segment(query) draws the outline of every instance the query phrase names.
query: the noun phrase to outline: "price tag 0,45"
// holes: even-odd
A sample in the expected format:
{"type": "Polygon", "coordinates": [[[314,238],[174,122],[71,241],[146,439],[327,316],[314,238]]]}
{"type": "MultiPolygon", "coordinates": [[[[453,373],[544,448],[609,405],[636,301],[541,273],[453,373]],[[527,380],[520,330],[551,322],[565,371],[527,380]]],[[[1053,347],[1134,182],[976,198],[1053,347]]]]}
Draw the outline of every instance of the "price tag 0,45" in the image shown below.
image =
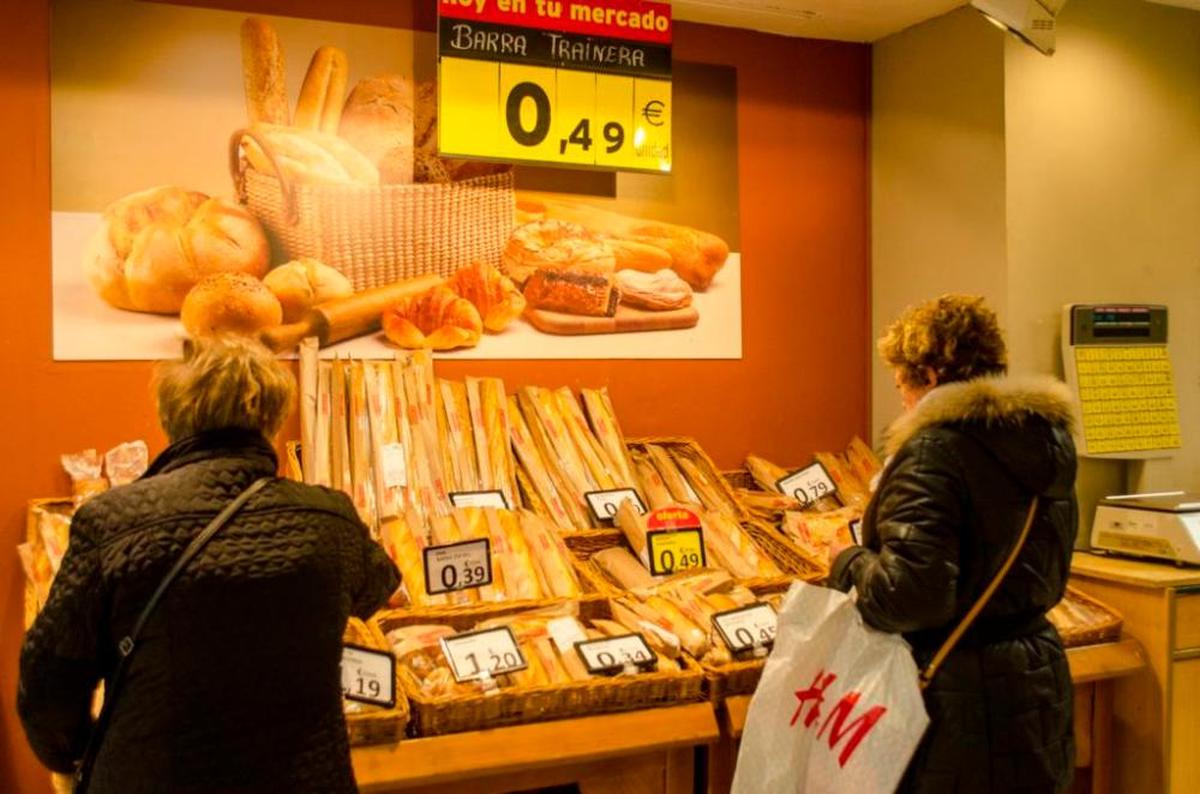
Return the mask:
{"type": "Polygon", "coordinates": [[[613,521],[621,504],[627,500],[631,502],[638,515],[644,515],[649,511],[636,491],[630,487],[617,489],[592,491],[584,494],[592,513],[598,522],[613,521]]]}
{"type": "Polygon", "coordinates": [[[485,490],[481,491],[468,491],[450,492],[448,496],[453,506],[457,508],[476,507],[486,507],[502,509],[512,509],[506,496],[501,490],[485,490]]]}
{"type": "Polygon", "coordinates": [[[723,640],[732,653],[739,654],[763,650],[772,646],[776,635],[777,614],[769,604],[756,603],[744,607],[714,614],[712,620],[723,640]]]}
{"type": "Polygon", "coordinates": [[[654,530],[647,532],[647,549],[651,575],[665,575],[692,568],[704,567],[706,563],[705,546],[701,527],[654,530]]]}
{"type": "Polygon", "coordinates": [[[442,650],[456,681],[460,683],[492,677],[525,669],[527,662],[511,630],[507,626],[494,629],[462,633],[440,639],[442,650]]]}
{"type": "Polygon", "coordinates": [[[815,462],[809,466],[792,473],[778,480],[776,484],[777,489],[785,495],[792,496],[800,502],[806,505],[821,498],[834,495],[837,490],[834,481],[821,463],[815,462]]]}
{"type": "Polygon", "coordinates": [[[344,645],[341,664],[341,680],[343,694],[347,699],[363,703],[388,707],[395,707],[395,658],[391,653],[383,652],[354,645],[344,645]]]}
{"type": "Polygon", "coordinates": [[[632,634],[580,642],[574,645],[588,672],[594,675],[612,675],[622,672],[629,667],[645,671],[657,669],[657,658],[641,634],[632,634]]]}
{"type": "Polygon", "coordinates": [[[425,589],[430,596],[453,591],[486,586],[492,584],[493,578],[490,543],[486,537],[455,543],[428,547],[423,550],[425,589]]]}

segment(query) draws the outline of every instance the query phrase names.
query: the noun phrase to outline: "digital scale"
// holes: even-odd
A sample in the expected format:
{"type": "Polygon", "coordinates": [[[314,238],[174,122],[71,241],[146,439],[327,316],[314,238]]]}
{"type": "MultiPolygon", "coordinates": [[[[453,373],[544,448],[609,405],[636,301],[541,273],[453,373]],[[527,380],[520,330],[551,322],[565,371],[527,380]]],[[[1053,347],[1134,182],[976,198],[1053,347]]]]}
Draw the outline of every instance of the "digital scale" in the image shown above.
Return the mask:
{"type": "Polygon", "coordinates": [[[1169,560],[1181,564],[1200,565],[1200,495],[1177,491],[1171,492],[1106,497],[1098,503],[1091,534],[1092,549],[1135,556],[1169,560]]]}

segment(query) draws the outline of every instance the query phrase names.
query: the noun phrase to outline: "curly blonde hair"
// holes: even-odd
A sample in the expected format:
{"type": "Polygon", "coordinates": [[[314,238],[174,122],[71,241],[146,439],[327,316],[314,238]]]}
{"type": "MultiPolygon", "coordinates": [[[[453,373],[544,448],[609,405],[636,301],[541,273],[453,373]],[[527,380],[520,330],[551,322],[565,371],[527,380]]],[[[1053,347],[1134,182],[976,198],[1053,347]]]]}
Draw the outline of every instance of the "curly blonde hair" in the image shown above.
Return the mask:
{"type": "Polygon", "coordinates": [[[1007,370],[1007,356],[1006,345],[996,315],[979,296],[948,294],[906,309],[878,341],[878,349],[883,360],[900,373],[900,378],[906,385],[916,387],[928,385],[928,370],[935,372],[938,384],[968,380],[983,376],[1004,374],[1007,370]]]}
{"type": "Polygon", "coordinates": [[[160,363],[154,380],[160,424],[173,442],[204,431],[230,428],[257,430],[270,440],[279,432],[290,413],[295,396],[296,386],[292,374],[259,342],[245,336],[220,336],[189,340],[185,345],[183,359],[160,363]]]}

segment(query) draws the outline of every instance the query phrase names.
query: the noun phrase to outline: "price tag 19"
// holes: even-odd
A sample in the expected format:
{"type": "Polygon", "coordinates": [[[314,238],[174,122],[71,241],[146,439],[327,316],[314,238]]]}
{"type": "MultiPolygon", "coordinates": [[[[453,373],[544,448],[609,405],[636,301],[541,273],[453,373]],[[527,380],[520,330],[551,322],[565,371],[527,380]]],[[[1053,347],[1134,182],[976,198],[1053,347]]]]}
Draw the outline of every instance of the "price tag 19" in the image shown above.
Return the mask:
{"type": "Polygon", "coordinates": [[[512,509],[505,494],[499,490],[483,490],[481,491],[462,491],[449,493],[449,498],[453,506],[457,508],[476,507],[486,507],[502,509],[512,509]]]}
{"type": "Polygon", "coordinates": [[[395,707],[395,659],[392,654],[354,645],[344,645],[341,664],[341,678],[343,694],[347,699],[363,703],[388,707],[395,707]]]}
{"type": "Polygon", "coordinates": [[[507,626],[494,629],[462,633],[440,639],[444,657],[450,666],[455,680],[460,683],[497,676],[526,669],[527,662],[511,630],[507,626]]]}
{"type": "Polygon", "coordinates": [[[425,585],[426,592],[431,596],[453,591],[492,585],[493,575],[489,539],[482,538],[450,544],[428,547],[423,550],[425,585]]]}
{"type": "Polygon", "coordinates": [[[673,529],[652,530],[647,533],[647,549],[651,574],[658,576],[706,565],[706,554],[702,530],[698,527],[673,529]]]}
{"type": "Polygon", "coordinates": [[[793,497],[803,504],[808,504],[824,497],[836,494],[837,490],[835,483],[821,463],[815,462],[809,466],[792,473],[777,481],[776,486],[781,493],[793,497]]]}
{"type": "Polygon", "coordinates": [[[576,643],[575,648],[589,672],[594,675],[609,675],[619,673],[630,667],[642,670],[652,670],[657,668],[657,658],[641,634],[631,634],[576,643]]]}
{"type": "Polygon", "coordinates": [[[736,609],[714,614],[713,623],[727,646],[734,654],[749,652],[757,648],[762,649],[768,648],[773,644],[776,634],[777,614],[769,604],[757,603],[736,609]]]}
{"type": "Polygon", "coordinates": [[[644,515],[649,511],[636,491],[632,487],[608,490],[601,490],[584,493],[592,514],[598,522],[611,522],[615,517],[621,503],[627,500],[631,502],[639,515],[644,515]]]}

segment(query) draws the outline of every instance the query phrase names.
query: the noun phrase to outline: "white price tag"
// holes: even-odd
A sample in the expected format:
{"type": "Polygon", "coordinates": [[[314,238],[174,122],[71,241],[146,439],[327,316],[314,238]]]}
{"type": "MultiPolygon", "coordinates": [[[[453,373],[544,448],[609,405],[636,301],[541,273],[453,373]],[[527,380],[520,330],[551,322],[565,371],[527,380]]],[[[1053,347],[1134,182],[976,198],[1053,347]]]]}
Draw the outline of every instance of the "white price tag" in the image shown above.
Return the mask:
{"type": "Polygon", "coordinates": [[[425,585],[426,592],[431,595],[490,585],[493,580],[492,564],[489,539],[481,538],[446,545],[430,546],[423,550],[425,585]]]}
{"type": "Polygon", "coordinates": [[[384,486],[390,488],[407,486],[407,464],[403,446],[398,441],[382,446],[382,459],[381,463],[384,486]]]}
{"type": "Polygon", "coordinates": [[[463,633],[440,639],[442,650],[456,681],[462,683],[486,677],[490,678],[524,669],[528,666],[512,632],[507,626],[494,629],[463,633]]]}
{"type": "Polygon", "coordinates": [[[395,704],[395,660],[392,654],[353,645],[344,645],[341,664],[341,679],[343,695],[349,700],[392,708],[395,704]]]}
{"type": "Polygon", "coordinates": [[[616,637],[580,642],[575,646],[589,673],[596,675],[619,673],[629,666],[649,671],[657,668],[657,658],[641,634],[629,634],[616,637]]]}
{"type": "Polygon", "coordinates": [[[575,618],[571,617],[555,618],[547,623],[547,629],[559,652],[564,653],[571,652],[578,642],[587,642],[587,636],[575,618]]]}
{"type": "Polygon", "coordinates": [[[615,517],[620,506],[626,500],[630,501],[639,515],[644,515],[649,511],[636,491],[630,487],[617,489],[593,491],[584,494],[593,515],[598,522],[612,521],[615,517]]]}
{"type": "Polygon", "coordinates": [[[482,491],[462,491],[449,493],[449,498],[453,506],[457,508],[476,507],[486,507],[502,509],[511,509],[505,494],[499,490],[486,490],[482,491]]]}
{"type": "Polygon", "coordinates": [[[849,522],[849,530],[852,539],[855,544],[861,544],[860,535],[862,520],[860,519],[854,519],[849,522]]]}
{"type": "Polygon", "coordinates": [[[772,645],[775,639],[777,623],[777,614],[769,604],[757,603],[713,615],[713,622],[728,648],[735,654],[759,648],[766,648],[772,645]]]}
{"type": "Polygon", "coordinates": [[[793,497],[803,504],[808,504],[823,497],[835,495],[837,489],[835,483],[823,466],[818,461],[809,466],[792,473],[777,481],[776,486],[781,493],[793,497]]]}

